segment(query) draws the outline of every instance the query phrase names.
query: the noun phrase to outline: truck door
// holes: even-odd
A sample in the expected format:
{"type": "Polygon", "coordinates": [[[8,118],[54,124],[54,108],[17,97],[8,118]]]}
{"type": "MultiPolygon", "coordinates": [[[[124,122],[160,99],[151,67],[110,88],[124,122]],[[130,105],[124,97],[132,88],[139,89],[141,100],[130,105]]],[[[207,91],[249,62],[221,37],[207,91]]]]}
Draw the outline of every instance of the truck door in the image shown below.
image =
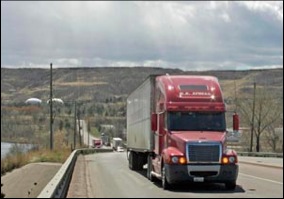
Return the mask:
{"type": "Polygon", "coordinates": [[[164,142],[165,132],[166,134],[165,129],[165,112],[162,112],[158,114],[157,118],[158,122],[157,127],[157,132],[155,134],[155,149],[154,149],[156,154],[161,154],[163,149],[164,149],[164,142]]]}
{"type": "Polygon", "coordinates": [[[156,91],[156,104],[157,122],[157,130],[154,137],[155,141],[155,147],[154,149],[155,153],[160,155],[164,147],[165,128],[165,121],[164,123],[165,117],[165,97],[161,90],[162,90],[163,86],[157,84],[156,91]]]}

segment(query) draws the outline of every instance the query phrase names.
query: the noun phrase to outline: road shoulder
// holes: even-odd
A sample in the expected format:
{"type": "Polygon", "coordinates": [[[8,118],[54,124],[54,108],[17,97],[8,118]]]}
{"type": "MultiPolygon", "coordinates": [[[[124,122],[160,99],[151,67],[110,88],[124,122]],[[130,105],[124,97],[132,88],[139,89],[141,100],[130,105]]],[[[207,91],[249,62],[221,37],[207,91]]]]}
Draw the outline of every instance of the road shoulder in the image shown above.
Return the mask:
{"type": "Polygon", "coordinates": [[[33,198],[37,197],[42,190],[54,176],[58,171],[62,165],[61,163],[30,163],[20,168],[16,169],[11,172],[7,173],[3,176],[1,176],[1,182],[3,185],[1,188],[1,192],[5,194],[5,198],[33,198]]]}
{"type": "Polygon", "coordinates": [[[261,166],[276,168],[283,169],[283,158],[261,157],[242,156],[238,156],[239,161],[240,163],[256,165],[261,166]]]}

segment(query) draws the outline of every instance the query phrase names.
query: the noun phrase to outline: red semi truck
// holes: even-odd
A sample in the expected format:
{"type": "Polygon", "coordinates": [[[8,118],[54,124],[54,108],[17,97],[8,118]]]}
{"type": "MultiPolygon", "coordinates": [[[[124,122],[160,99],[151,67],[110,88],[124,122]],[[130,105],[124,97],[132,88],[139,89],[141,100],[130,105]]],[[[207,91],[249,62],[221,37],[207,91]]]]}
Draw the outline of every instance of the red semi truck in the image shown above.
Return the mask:
{"type": "Polygon", "coordinates": [[[103,143],[102,144],[102,140],[97,138],[93,138],[93,148],[101,148],[103,143]]]}
{"type": "MultiPolygon", "coordinates": [[[[127,101],[127,149],[129,168],[133,170],[142,170],[144,165],[147,164],[147,176],[151,181],[155,178],[161,179],[163,189],[169,189],[172,184],[182,182],[203,182],[224,183],[227,189],[235,189],[238,175],[238,164],[237,155],[235,151],[227,149],[226,144],[226,136],[225,105],[222,95],[222,92],[217,78],[212,76],[196,76],[178,75],[174,76],[166,75],[151,75],[141,85],[128,96],[127,101]]],[[[235,112],[233,115],[233,128],[237,132],[239,124],[239,117],[235,112]]]]}

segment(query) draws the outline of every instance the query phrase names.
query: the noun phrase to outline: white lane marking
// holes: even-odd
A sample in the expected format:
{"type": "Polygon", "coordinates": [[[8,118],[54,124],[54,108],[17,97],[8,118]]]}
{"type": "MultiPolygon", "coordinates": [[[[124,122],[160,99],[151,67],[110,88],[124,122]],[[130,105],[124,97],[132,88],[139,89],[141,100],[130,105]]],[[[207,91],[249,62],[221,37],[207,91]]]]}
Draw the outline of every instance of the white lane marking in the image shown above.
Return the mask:
{"type": "Polygon", "coordinates": [[[278,184],[283,185],[283,182],[280,182],[268,179],[264,178],[262,178],[250,175],[242,173],[238,173],[240,174],[244,176],[245,176],[257,179],[266,181],[278,184]]]}

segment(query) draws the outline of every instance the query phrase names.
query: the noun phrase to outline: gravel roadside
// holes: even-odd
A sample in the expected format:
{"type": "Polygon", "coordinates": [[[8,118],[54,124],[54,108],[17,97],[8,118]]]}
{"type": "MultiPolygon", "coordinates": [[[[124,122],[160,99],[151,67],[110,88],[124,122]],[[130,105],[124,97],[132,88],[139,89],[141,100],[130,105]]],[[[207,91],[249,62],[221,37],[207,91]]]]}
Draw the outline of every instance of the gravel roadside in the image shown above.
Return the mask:
{"type": "Polygon", "coordinates": [[[69,188],[67,194],[66,198],[86,198],[88,195],[88,189],[86,171],[86,164],[85,159],[83,155],[79,155],[77,158],[76,164],[75,165],[74,172],[73,172],[69,188]]]}
{"type": "Polygon", "coordinates": [[[16,169],[11,172],[7,173],[3,176],[1,176],[1,182],[3,185],[1,188],[1,192],[5,194],[5,198],[36,198],[46,185],[55,175],[62,165],[61,163],[31,163],[20,168],[16,169]]]}

